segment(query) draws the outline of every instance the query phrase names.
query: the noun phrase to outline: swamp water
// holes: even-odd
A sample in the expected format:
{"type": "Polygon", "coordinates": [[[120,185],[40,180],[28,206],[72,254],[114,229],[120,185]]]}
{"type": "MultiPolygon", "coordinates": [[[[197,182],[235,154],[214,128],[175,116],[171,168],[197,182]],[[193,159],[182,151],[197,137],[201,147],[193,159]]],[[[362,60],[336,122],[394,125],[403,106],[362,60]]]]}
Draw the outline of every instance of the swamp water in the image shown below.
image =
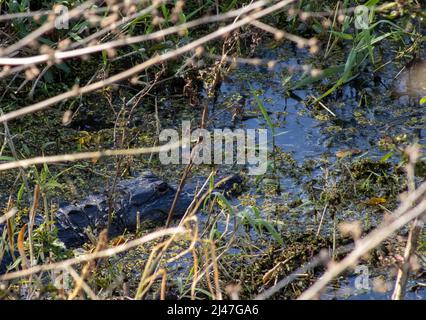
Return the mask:
{"type": "MultiPolygon", "coordinates": [[[[289,72],[289,68],[298,68],[308,61],[308,55],[292,47],[286,46],[269,50],[261,50],[258,54],[262,59],[278,61],[272,70],[264,66],[238,65],[221,84],[216,101],[210,106],[215,127],[224,127],[249,129],[266,128],[270,132],[268,141],[271,147],[273,129],[275,147],[268,160],[276,170],[270,169],[266,177],[251,179],[248,192],[257,200],[248,204],[258,206],[263,214],[282,232],[291,233],[315,234],[318,230],[320,205],[311,199],[321,199],[321,194],[327,186],[336,182],[343,173],[339,171],[334,177],[329,172],[349,167],[355,162],[365,160],[372,163],[388,162],[396,165],[401,159],[400,155],[388,148],[383,147],[390,140],[401,146],[417,141],[424,151],[426,139],[426,108],[419,105],[419,99],[426,94],[426,82],[424,78],[426,63],[417,65],[415,69],[398,73],[402,67],[394,63],[387,64],[372,76],[372,69],[361,70],[360,76],[337,90],[320,104],[307,104],[322,93],[313,88],[290,90],[299,78],[289,72]],[[260,112],[262,107],[267,110],[270,121],[260,112]],[[267,192],[275,189],[279,183],[279,192],[267,192]]],[[[392,290],[394,275],[389,276],[389,268],[369,267],[370,278],[363,286],[356,283],[359,276],[354,272],[347,273],[323,292],[322,299],[389,299],[392,290]],[[387,286],[379,292],[372,289],[372,279],[376,276],[384,277],[387,286]]],[[[326,210],[319,234],[331,238],[336,224],[342,221],[361,220],[366,230],[382,222],[383,215],[382,208],[362,204],[372,199],[385,199],[382,189],[351,198],[334,212],[335,221],[326,210]]],[[[409,282],[406,299],[426,299],[425,276],[423,271],[423,276],[409,282]]],[[[396,206],[394,201],[389,207],[396,206]]]]}
{"type": "MultiPolygon", "coordinates": [[[[230,258],[232,262],[228,265],[226,282],[239,279],[239,275],[249,269],[248,283],[253,275],[260,279],[278,264],[273,255],[264,268],[255,269],[256,258],[267,259],[271,248],[279,248],[272,253],[283,256],[279,263],[286,260],[286,252],[293,255],[303,250],[303,259],[292,263],[288,270],[277,272],[272,278],[278,281],[312,258],[310,250],[316,251],[325,247],[331,251],[333,238],[337,234],[336,227],[340,222],[358,220],[367,231],[382,221],[384,208],[391,210],[397,205],[397,196],[402,181],[396,176],[404,173],[394,171],[394,167],[402,158],[397,152],[383,146],[392,142],[404,146],[415,140],[424,147],[426,136],[426,111],[418,104],[419,99],[410,94],[409,76],[404,71],[394,80],[401,67],[392,63],[388,64],[370,80],[371,70],[362,70],[359,76],[322,101],[323,105],[308,103],[312,96],[316,97],[330,87],[330,83],[324,83],[324,90],[312,87],[290,90],[300,77],[300,71],[289,73],[289,68],[297,68],[313,59],[307,53],[289,46],[282,47],[260,50],[257,55],[263,59],[278,61],[273,69],[262,66],[240,65],[229,73],[218,88],[217,99],[209,105],[209,126],[216,128],[268,129],[270,150],[268,160],[270,165],[267,174],[257,177],[246,177],[241,196],[229,200],[239,216],[243,213],[254,215],[250,208],[254,206],[258,208],[262,218],[273,226],[284,239],[284,245],[279,244],[265,229],[260,234],[254,227],[238,231],[234,244],[223,252],[223,260],[230,258]],[[275,132],[274,141],[275,147],[272,152],[272,131],[261,111],[260,105],[266,110],[275,132]],[[370,186],[356,185],[354,181],[368,181],[379,175],[370,186]],[[369,205],[368,201],[375,198],[385,200],[379,205],[369,205]],[[327,242],[311,243],[317,234],[327,242]],[[384,156],[389,165],[380,164],[384,156]],[[350,174],[359,174],[359,178],[353,178],[350,174]],[[336,193],[339,199],[332,199],[336,193]]],[[[362,262],[368,269],[369,277],[366,281],[364,275],[349,271],[330,284],[322,295],[321,299],[388,299],[391,293],[394,277],[388,265],[384,267],[362,262]],[[386,289],[379,292],[373,288],[375,278],[382,278],[386,289]]],[[[193,263],[191,253],[167,264],[167,272],[179,297],[188,297],[193,263]]],[[[129,265],[128,279],[139,279],[144,266],[132,264],[146,261],[150,250],[120,257],[116,264],[126,261],[129,265]]],[[[411,280],[408,286],[407,299],[426,299],[425,278],[424,274],[411,280]]],[[[234,218],[221,213],[217,218],[216,227],[219,234],[223,234],[223,243],[233,236],[234,218]]],[[[255,297],[258,291],[273,285],[273,280],[265,284],[261,281],[253,284],[253,291],[247,292],[245,297],[255,297]]],[[[211,224],[213,218],[201,213],[197,215],[200,224],[199,229],[203,233],[207,224],[211,224]]],[[[237,173],[241,168],[233,167],[226,172],[237,173]]],[[[278,298],[292,298],[287,292],[278,298]]],[[[180,253],[183,249],[177,244],[176,253],[180,253]]],[[[322,271],[313,273],[320,277],[322,271]]]]}

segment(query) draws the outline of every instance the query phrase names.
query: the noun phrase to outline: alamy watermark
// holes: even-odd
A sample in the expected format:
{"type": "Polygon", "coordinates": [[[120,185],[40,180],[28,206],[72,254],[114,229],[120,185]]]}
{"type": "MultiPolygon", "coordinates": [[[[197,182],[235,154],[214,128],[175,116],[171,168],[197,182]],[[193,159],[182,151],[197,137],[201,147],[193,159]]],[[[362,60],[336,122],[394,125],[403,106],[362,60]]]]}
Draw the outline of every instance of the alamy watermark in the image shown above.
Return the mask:
{"type": "Polygon", "coordinates": [[[227,128],[223,129],[214,129],[211,131],[204,129],[197,129],[191,132],[191,125],[190,121],[183,121],[181,135],[177,130],[171,129],[166,129],[161,131],[159,137],[160,143],[165,142],[166,150],[159,152],[159,159],[162,164],[186,164],[190,163],[191,157],[194,164],[235,164],[247,165],[249,175],[260,175],[266,173],[267,167],[268,138],[266,129],[241,129],[231,130],[227,128]],[[191,143],[197,142],[193,148],[191,151],[191,143]],[[180,142],[180,149],[175,147],[180,142]],[[234,160],[234,154],[236,154],[236,158],[234,160]]]}
{"type": "Polygon", "coordinates": [[[53,7],[53,10],[56,16],[57,16],[54,23],[56,29],[62,29],[66,30],[69,29],[69,16],[68,9],[65,5],[58,4],[53,7]]]}
{"type": "Polygon", "coordinates": [[[355,273],[358,274],[355,278],[355,288],[358,290],[369,290],[371,289],[370,284],[370,275],[368,266],[364,265],[357,265],[355,269],[355,273]]]}
{"type": "Polygon", "coordinates": [[[364,5],[360,5],[355,8],[354,12],[355,20],[355,28],[358,29],[368,29],[369,27],[370,22],[369,18],[370,12],[370,8],[364,5]]]}

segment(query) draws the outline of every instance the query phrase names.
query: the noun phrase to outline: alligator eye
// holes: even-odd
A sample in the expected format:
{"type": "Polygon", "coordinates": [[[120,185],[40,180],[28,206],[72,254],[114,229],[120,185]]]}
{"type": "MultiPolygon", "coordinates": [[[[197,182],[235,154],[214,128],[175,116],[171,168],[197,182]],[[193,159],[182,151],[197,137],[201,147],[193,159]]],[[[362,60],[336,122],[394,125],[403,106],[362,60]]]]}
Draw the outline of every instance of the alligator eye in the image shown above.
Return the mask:
{"type": "Polygon", "coordinates": [[[157,186],[157,191],[161,194],[162,194],[168,191],[169,188],[168,187],[167,183],[162,183],[157,186]]]}

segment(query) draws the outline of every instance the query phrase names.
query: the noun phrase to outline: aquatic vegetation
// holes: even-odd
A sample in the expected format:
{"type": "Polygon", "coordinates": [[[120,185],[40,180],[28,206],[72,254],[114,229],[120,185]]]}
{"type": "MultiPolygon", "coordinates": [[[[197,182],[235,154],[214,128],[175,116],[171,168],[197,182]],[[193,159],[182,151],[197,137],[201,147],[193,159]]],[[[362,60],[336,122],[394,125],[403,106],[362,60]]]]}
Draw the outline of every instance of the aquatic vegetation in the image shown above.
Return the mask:
{"type": "MultiPolygon", "coordinates": [[[[68,28],[55,28],[51,1],[5,1],[0,6],[0,22],[5,21],[0,54],[0,119],[2,126],[0,141],[0,224],[6,225],[0,235],[0,259],[11,256],[13,262],[8,273],[0,276],[0,299],[153,299],[292,298],[311,297],[321,276],[351,257],[353,244],[366,239],[377,245],[355,259],[371,268],[372,275],[385,284],[382,295],[394,288],[393,270],[404,261],[404,248],[410,220],[400,223],[420,201],[404,202],[408,193],[421,199],[426,170],[424,152],[425,104],[422,62],[424,58],[424,13],[416,1],[393,2],[370,0],[364,3],[369,12],[366,28],[357,28],[356,1],[295,1],[291,6],[285,1],[167,1],[107,1],[94,6],[79,0],[65,3],[76,12],[68,28]],[[117,182],[140,175],[147,168],[182,191],[190,187],[193,203],[184,218],[165,230],[164,223],[137,223],[136,232],[126,232],[113,239],[97,238],[90,228],[85,230],[90,241],[74,251],[63,247],[53,223],[58,208],[65,202],[77,202],[102,189],[108,190],[109,216],[114,217],[117,182]],[[182,120],[189,120],[201,128],[268,129],[270,139],[266,174],[249,177],[246,166],[236,163],[221,165],[163,165],[155,152],[138,152],[159,145],[159,131],[178,128],[182,120]],[[239,176],[223,192],[215,184],[225,176],[239,176]],[[383,235],[390,230],[395,236],[371,238],[378,229],[383,235]],[[32,32],[43,25],[51,31],[38,35],[32,32]],[[44,217],[43,223],[33,224],[35,214],[44,217]],[[320,260],[322,249],[327,250],[326,259],[320,260]]],[[[419,267],[411,273],[412,289],[423,298],[425,238],[423,229],[418,242],[419,267]]],[[[344,287],[355,275],[348,267],[332,285],[344,287]]],[[[202,142],[194,138],[192,145],[202,142]]]]}

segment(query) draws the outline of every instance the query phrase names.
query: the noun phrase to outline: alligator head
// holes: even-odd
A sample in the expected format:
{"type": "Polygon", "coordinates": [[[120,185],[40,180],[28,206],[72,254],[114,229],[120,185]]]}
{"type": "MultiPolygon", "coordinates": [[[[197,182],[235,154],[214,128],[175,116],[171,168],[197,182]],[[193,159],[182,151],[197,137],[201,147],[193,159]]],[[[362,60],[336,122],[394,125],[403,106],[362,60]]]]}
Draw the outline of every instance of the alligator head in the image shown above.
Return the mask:
{"type": "MultiPolygon", "coordinates": [[[[161,180],[150,172],[145,172],[136,178],[121,181],[116,186],[112,196],[106,192],[96,195],[92,195],[77,204],[64,206],[58,210],[56,227],[57,226],[59,239],[68,247],[74,247],[79,246],[88,240],[86,230],[88,227],[93,231],[95,236],[101,230],[107,227],[109,213],[112,212],[112,219],[109,231],[109,236],[114,237],[126,231],[133,231],[136,229],[138,222],[144,222],[148,221],[160,223],[165,223],[176,193],[176,189],[169,184],[161,180]]],[[[190,204],[192,199],[188,193],[182,192],[178,200],[174,212],[174,217],[182,217],[190,204]]]]}

